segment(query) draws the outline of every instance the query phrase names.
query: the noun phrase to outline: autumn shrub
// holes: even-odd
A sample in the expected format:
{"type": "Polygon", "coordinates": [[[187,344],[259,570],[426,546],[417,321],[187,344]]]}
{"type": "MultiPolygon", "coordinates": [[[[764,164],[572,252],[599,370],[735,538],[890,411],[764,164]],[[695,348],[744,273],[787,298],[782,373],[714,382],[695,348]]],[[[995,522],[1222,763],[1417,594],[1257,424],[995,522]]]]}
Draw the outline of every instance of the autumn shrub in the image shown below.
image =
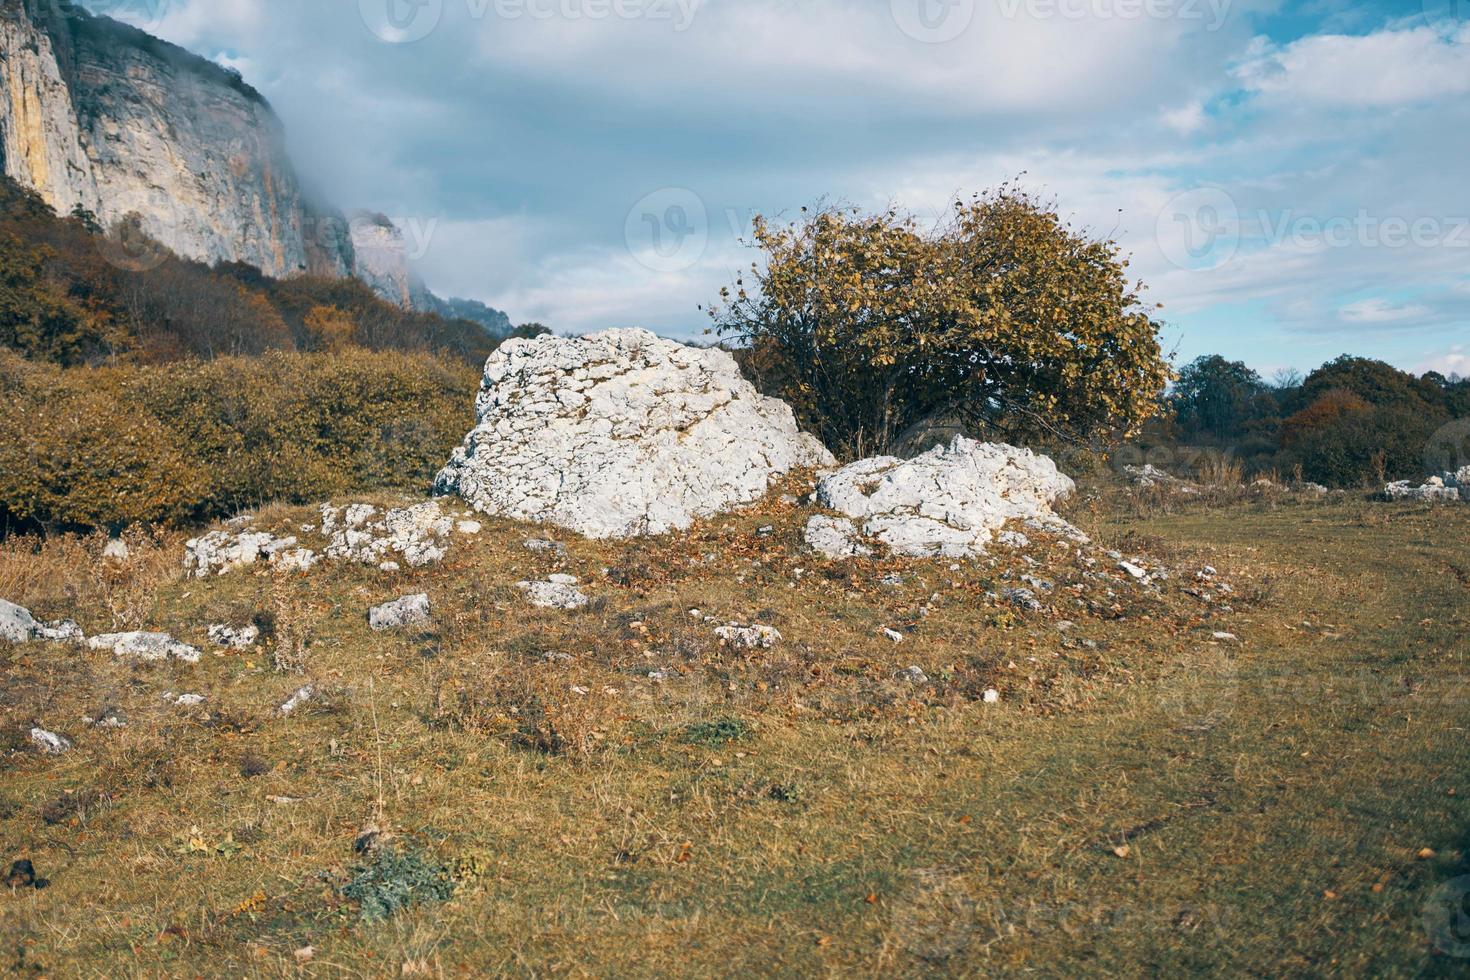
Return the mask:
{"type": "Polygon", "coordinates": [[[1114,243],[1089,237],[1066,224],[1051,205],[1016,189],[1005,187],[956,204],[949,219],[936,230],[923,229],[911,215],[895,211],[874,215],[839,209],[823,209],[786,228],[757,218],[753,240],[765,259],[723,293],[711,313],[717,331],[741,346],[744,365],[766,391],[791,401],[802,423],[840,454],[852,457],[898,448],[916,428],[954,423],[966,429],[1018,440],[1053,438],[1106,442],[1128,435],[1158,410],[1170,374],[1158,341],[1159,326],[1127,277],[1127,264],[1114,243]]]}
{"type": "Polygon", "coordinates": [[[187,361],[155,366],[62,369],[0,353],[0,423],[11,436],[0,442],[0,513],[11,526],[91,527],[209,519],[274,501],[305,503],[343,494],[376,490],[423,491],[472,423],[476,373],[467,366],[422,355],[351,351],[335,354],[269,353],[261,357],[187,361]]]}

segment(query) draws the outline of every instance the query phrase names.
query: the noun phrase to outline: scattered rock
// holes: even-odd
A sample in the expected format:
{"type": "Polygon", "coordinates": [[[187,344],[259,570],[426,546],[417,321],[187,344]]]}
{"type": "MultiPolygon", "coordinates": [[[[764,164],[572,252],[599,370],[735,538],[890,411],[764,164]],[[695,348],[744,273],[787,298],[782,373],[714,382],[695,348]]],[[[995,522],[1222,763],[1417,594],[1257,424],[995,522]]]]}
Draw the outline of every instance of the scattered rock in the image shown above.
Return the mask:
{"type": "Polygon", "coordinates": [[[1035,594],[1029,588],[1005,588],[1001,594],[1002,598],[1011,604],[1027,611],[1036,612],[1041,611],[1044,607],[1035,594]]]}
{"type": "Polygon", "coordinates": [[[73,747],[71,740],[63,736],[39,727],[33,727],[29,733],[30,741],[40,753],[50,755],[59,755],[70,751],[73,747]]]}
{"type": "Polygon", "coordinates": [[[929,683],[929,679],[926,673],[921,667],[915,665],[907,668],[900,673],[900,677],[904,680],[916,685],[929,683]]]}
{"type": "Polygon", "coordinates": [[[1212,634],[1212,639],[1218,642],[1239,643],[1239,636],[1229,632],[1217,631],[1212,634]]]}
{"type": "Polygon", "coordinates": [[[119,708],[112,706],[107,706],[97,713],[96,719],[90,719],[89,723],[98,728],[109,729],[119,729],[127,726],[126,714],[119,708]]]}
{"type": "Polygon", "coordinates": [[[1001,698],[1000,691],[993,689],[987,689],[983,695],[983,703],[988,704],[995,704],[1000,702],[1001,698]]]}
{"type": "Polygon", "coordinates": [[[314,699],[316,693],[313,685],[307,685],[298,689],[277,709],[280,716],[288,716],[300,707],[314,699]]]}
{"type": "Polygon", "coordinates": [[[1136,580],[1142,581],[1148,578],[1149,574],[1147,570],[1133,563],[1126,561],[1122,561],[1117,565],[1120,569],[1136,580]]]}
{"type": "Polygon", "coordinates": [[[1138,487],[1150,487],[1158,485],[1178,487],[1190,486],[1186,482],[1151,464],[1146,464],[1142,466],[1123,466],[1123,473],[1138,487]]]}
{"type": "Polygon", "coordinates": [[[563,580],[571,576],[559,577],[564,581],[524,582],[517,583],[517,587],[526,593],[532,605],[542,608],[570,611],[585,607],[591,600],[577,587],[575,578],[569,583],[563,580]]]}
{"type": "Polygon", "coordinates": [[[620,538],[685,529],[695,520],[760,500],[774,478],[799,467],[832,465],[832,457],[815,439],[798,431],[790,406],[759,394],[742,375],[732,355],[717,349],[698,349],[663,340],[644,330],[614,330],[578,338],[511,339],[488,360],[478,401],[478,423],[438,477],[436,492],[460,494],[480,512],[564,527],[593,538],[620,538]]]}
{"type": "Polygon", "coordinates": [[[180,707],[192,707],[202,705],[206,700],[205,696],[197,694],[183,694],[175,696],[170,694],[165,696],[170,700],[173,705],[180,707]]]}
{"type": "Polygon", "coordinates": [[[0,641],[16,644],[35,642],[80,642],[83,638],[83,632],[77,624],[68,620],[51,623],[38,622],[28,609],[0,599],[0,641]]]}
{"type": "Polygon", "coordinates": [[[1463,499],[1470,501],[1470,470],[1470,466],[1459,471],[1429,478],[1422,486],[1413,486],[1411,481],[1400,481],[1388,484],[1383,492],[1389,500],[1400,501],[1445,502],[1455,502],[1463,499]]]}
{"type": "Polygon", "coordinates": [[[1002,531],[996,537],[997,542],[1002,545],[1017,550],[1027,550],[1031,545],[1030,539],[1023,533],[1016,531],[1002,531]]]}
{"type": "Polygon", "coordinates": [[[771,649],[783,640],[781,633],[773,627],[757,624],[749,626],[733,624],[716,628],[715,634],[719,639],[733,647],[740,649],[771,649]]]}
{"type": "MultiPolygon", "coordinates": [[[[941,446],[909,461],[884,456],[860,461],[824,477],[818,484],[818,503],[862,524],[861,533],[886,545],[895,554],[923,557],[969,557],[982,553],[995,533],[1015,519],[1033,527],[1085,541],[1085,536],[1051,511],[1052,504],[1075,490],[1074,481],[1059,472],[1051,459],[1006,445],[979,443],[961,436],[948,446],[941,446]]],[[[823,553],[842,558],[852,553],[851,536],[842,535],[842,548],[823,553]]],[[[813,526],[808,525],[808,542],[812,542],[813,526]]]]}
{"type": "Polygon", "coordinates": [[[230,649],[241,650],[251,648],[257,641],[260,634],[259,628],[253,624],[237,628],[224,624],[215,624],[208,627],[208,636],[211,642],[220,647],[230,649]]]}
{"type": "Polygon", "coordinates": [[[93,650],[108,650],[119,656],[150,662],[176,660],[188,663],[198,663],[202,656],[198,649],[176,640],[168,634],[152,632],[128,632],[96,636],[89,639],[86,644],[93,650]]]}
{"type": "Polygon", "coordinates": [[[420,593],[408,596],[372,608],[369,613],[369,623],[372,630],[380,632],[395,629],[426,624],[430,621],[430,601],[428,595],[420,593]]]}
{"type": "Polygon", "coordinates": [[[904,584],[904,579],[902,575],[898,573],[891,573],[884,576],[880,581],[880,585],[887,588],[893,588],[900,587],[904,584]]]}
{"type": "Polygon", "coordinates": [[[457,523],[456,529],[461,535],[472,536],[479,535],[483,530],[483,523],[472,520],[462,520],[457,523]]]}
{"type": "Polygon", "coordinates": [[[277,538],[266,532],[218,530],[186,542],[185,569],[196,577],[203,578],[213,575],[222,575],[263,561],[286,570],[308,570],[320,559],[312,552],[296,548],[299,539],[293,537],[277,538]]]}
{"type": "Polygon", "coordinates": [[[396,556],[409,567],[418,568],[442,561],[447,552],[446,542],[454,527],[454,521],[443,513],[437,500],[385,512],[380,519],[374,520],[378,513],[373,506],[365,504],[352,505],[344,509],[328,505],[322,507],[321,533],[330,540],[324,553],[334,560],[347,560],[378,566],[396,556]]]}
{"type": "Polygon", "coordinates": [[[565,555],[567,550],[565,544],[548,539],[529,539],[524,542],[524,547],[530,551],[540,553],[554,553],[560,555],[565,555]]]}
{"type": "Polygon", "coordinates": [[[124,562],[128,560],[131,554],[129,546],[121,539],[116,538],[109,540],[102,552],[102,558],[117,562],[124,562]]]}
{"type": "Polygon", "coordinates": [[[893,643],[898,644],[902,643],[906,640],[903,634],[890,628],[885,627],[881,631],[882,635],[893,643]]]}

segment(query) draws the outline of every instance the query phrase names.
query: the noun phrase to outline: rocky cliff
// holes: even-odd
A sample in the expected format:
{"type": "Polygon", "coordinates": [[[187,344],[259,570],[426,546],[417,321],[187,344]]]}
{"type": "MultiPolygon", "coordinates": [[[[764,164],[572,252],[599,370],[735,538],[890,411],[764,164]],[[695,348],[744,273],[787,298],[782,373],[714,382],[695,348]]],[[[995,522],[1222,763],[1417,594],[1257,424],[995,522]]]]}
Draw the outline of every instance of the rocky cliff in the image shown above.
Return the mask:
{"type": "Polygon", "coordinates": [[[85,208],[109,228],[133,212],[140,216],[144,230],[180,255],[207,262],[242,260],[277,278],[301,272],[344,276],[353,270],[353,256],[343,217],[306,201],[287,155],[281,125],[266,101],[236,74],[135,29],[88,13],[62,0],[5,0],[0,13],[0,151],[6,175],[37,191],[59,214],[85,208]]]}

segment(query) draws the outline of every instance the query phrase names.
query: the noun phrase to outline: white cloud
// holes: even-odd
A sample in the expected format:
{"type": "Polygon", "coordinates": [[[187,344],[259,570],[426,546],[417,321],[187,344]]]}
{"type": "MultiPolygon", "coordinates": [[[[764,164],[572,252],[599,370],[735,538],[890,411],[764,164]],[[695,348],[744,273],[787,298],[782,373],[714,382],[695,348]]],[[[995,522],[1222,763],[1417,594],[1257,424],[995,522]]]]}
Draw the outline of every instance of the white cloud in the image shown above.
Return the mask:
{"type": "Polygon", "coordinates": [[[1447,377],[1455,375],[1462,377],[1470,377],[1470,354],[1464,347],[1456,347],[1449,351],[1431,355],[1424,360],[1414,369],[1415,373],[1422,374],[1429,371],[1436,371],[1447,377]]]}
{"type": "Polygon", "coordinates": [[[1379,324],[1396,323],[1423,318],[1432,312],[1429,307],[1418,304],[1398,304],[1379,298],[1370,298],[1347,304],[1339,309],[1339,317],[1346,322],[1357,324],[1379,324]]]}
{"type": "Polygon", "coordinates": [[[1184,136],[1192,135],[1204,128],[1207,119],[1203,103],[1196,101],[1173,109],[1166,110],[1162,115],[1163,123],[1177,133],[1184,136]]]}
{"type": "Polygon", "coordinates": [[[1341,107],[1390,107],[1470,93],[1470,25],[1448,35],[1427,27],[1404,30],[1384,30],[1360,36],[1336,35],[1308,36],[1279,47],[1259,38],[1245,61],[1235,71],[1245,88],[1286,103],[1341,107]]]}

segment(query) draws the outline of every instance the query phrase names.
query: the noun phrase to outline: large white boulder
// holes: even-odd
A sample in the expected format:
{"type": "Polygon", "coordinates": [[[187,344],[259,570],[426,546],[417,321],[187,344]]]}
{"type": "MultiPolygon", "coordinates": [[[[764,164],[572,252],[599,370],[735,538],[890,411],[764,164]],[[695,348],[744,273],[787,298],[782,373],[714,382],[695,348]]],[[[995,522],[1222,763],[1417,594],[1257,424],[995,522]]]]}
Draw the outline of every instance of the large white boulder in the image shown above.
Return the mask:
{"type": "Polygon", "coordinates": [[[1007,445],[982,443],[958,436],[950,446],[941,446],[909,461],[880,456],[851,464],[823,478],[818,485],[818,503],[849,518],[849,523],[822,516],[811,519],[806,540],[814,549],[836,558],[861,553],[858,535],[877,541],[898,555],[964,557],[982,553],[996,533],[1012,520],[1079,539],[1086,537],[1055,514],[1051,505],[1076,490],[1072,480],[1060,472],[1050,458],[1007,445]]]}
{"type": "Polygon", "coordinates": [[[766,493],[773,478],[800,467],[833,465],[832,456],[812,437],[799,432],[789,405],[758,394],[726,351],[687,347],[642,330],[614,330],[574,339],[544,338],[509,340],[488,360],[477,405],[478,423],[437,479],[437,492],[459,494],[483,513],[564,527],[592,538],[619,538],[685,529],[696,519],[757,501],[766,493]]]}
{"type": "Polygon", "coordinates": [[[75,623],[68,620],[51,623],[44,623],[36,620],[28,609],[0,599],[0,641],[18,644],[42,641],[49,642],[79,642],[82,638],[82,631],[75,623]]]}

